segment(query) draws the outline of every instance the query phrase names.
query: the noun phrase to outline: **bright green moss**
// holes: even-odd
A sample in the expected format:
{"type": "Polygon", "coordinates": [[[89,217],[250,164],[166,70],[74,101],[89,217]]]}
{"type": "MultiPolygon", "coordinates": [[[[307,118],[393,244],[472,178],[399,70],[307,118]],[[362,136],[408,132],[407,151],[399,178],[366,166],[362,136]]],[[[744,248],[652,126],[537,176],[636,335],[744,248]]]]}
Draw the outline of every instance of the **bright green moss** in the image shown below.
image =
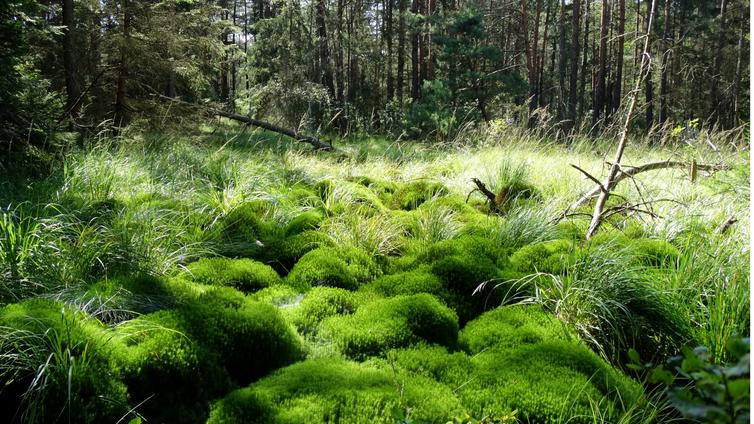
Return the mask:
{"type": "Polygon", "coordinates": [[[286,236],[290,236],[298,234],[308,230],[316,230],[324,219],[324,214],[318,210],[310,210],[301,213],[292,219],[287,225],[285,231],[286,236]]]}
{"type": "Polygon", "coordinates": [[[401,272],[394,274],[381,277],[362,287],[363,290],[375,292],[387,297],[391,296],[408,295],[423,293],[428,293],[443,298],[448,294],[443,283],[436,275],[432,274],[427,266],[422,266],[413,271],[401,272]]]}
{"type": "Polygon", "coordinates": [[[222,255],[232,257],[252,257],[260,251],[260,242],[262,245],[278,238],[278,229],[274,223],[267,222],[264,218],[269,212],[271,205],[263,201],[250,201],[242,204],[234,208],[227,214],[219,218],[215,224],[219,237],[219,243],[218,250],[222,255]]]}
{"type": "Polygon", "coordinates": [[[353,313],[356,309],[357,303],[352,292],[340,288],[324,287],[315,287],[306,293],[299,305],[292,310],[291,315],[291,321],[302,334],[308,334],[314,332],[321,321],[328,317],[338,315],[347,315],[353,313]]]}
{"type": "Polygon", "coordinates": [[[461,410],[460,404],[450,389],[427,378],[394,373],[390,370],[342,360],[318,359],[303,362],[290,366],[246,388],[233,392],[214,405],[208,424],[245,422],[289,424],[317,424],[326,422],[336,424],[395,423],[392,410],[411,411],[411,416],[429,422],[444,422],[461,410]]]}
{"type": "Polygon", "coordinates": [[[411,210],[415,209],[425,202],[435,197],[446,195],[448,191],[446,187],[440,183],[436,182],[422,181],[416,181],[402,185],[392,194],[391,203],[391,207],[395,209],[411,210]]]}
{"type": "Polygon", "coordinates": [[[7,418],[10,423],[19,405],[18,397],[29,389],[34,377],[40,370],[45,369],[28,399],[35,401],[27,412],[26,422],[56,422],[61,416],[70,417],[71,422],[89,423],[114,422],[126,414],[130,408],[125,386],[122,382],[116,359],[121,355],[124,348],[97,320],[88,317],[74,307],[56,301],[41,299],[32,299],[0,308],[0,355],[8,360],[7,365],[22,366],[21,370],[3,366],[3,389],[0,393],[0,418],[7,418]],[[12,359],[19,354],[24,355],[18,360],[12,359]],[[13,379],[15,370],[19,372],[13,379]]]}
{"type": "Polygon", "coordinates": [[[250,293],[282,282],[280,276],[269,266],[251,259],[233,259],[217,257],[218,258],[203,258],[187,266],[187,274],[193,281],[203,284],[233,287],[246,293],[250,293]]]}
{"type": "Polygon", "coordinates": [[[630,242],[630,246],[634,250],[637,260],[642,264],[648,266],[662,268],[676,268],[680,255],[678,249],[668,242],[663,240],[645,239],[638,239],[630,242]]]}
{"type": "Polygon", "coordinates": [[[249,299],[268,303],[279,307],[286,306],[297,303],[300,299],[300,295],[298,291],[287,285],[274,285],[256,292],[248,296],[249,299]]]}
{"type": "Polygon", "coordinates": [[[381,275],[382,271],[380,266],[364,252],[355,248],[330,248],[322,247],[306,253],[296,264],[285,280],[288,284],[301,290],[306,290],[310,287],[321,285],[355,290],[361,284],[381,275]]]}
{"type": "Polygon", "coordinates": [[[510,262],[514,269],[523,272],[542,272],[556,274],[564,274],[575,261],[575,246],[571,240],[552,240],[552,241],[536,243],[524,246],[510,256],[510,262]]]}
{"type": "Polygon", "coordinates": [[[265,244],[256,257],[261,261],[271,266],[282,275],[287,275],[298,261],[307,253],[320,247],[333,247],[335,243],[324,233],[312,230],[308,230],[297,234],[265,244]]]}
{"type": "Polygon", "coordinates": [[[180,314],[169,310],[148,314],[127,322],[117,328],[118,332],[128,343],[127,358],[123,363],[124,379],[128,386],[131,399],[151,399],[139,408],[139,413],[150,421],[163,422],[190,423],[207,416],[209,400],[221,395],[232,387],[230,377],[225,369],[221,366],[215,353],[200,344],[194,342],[183,331],[185,324],[180,314]]]}
{"type": "Polygon", "coordinates": [[[640,386],[611,367],[569,333],[560,323],[536,305],[507,307],[489,312],[469,323],[462,333],[459,341],[473,356],[474,371],[471,377],[473,383],[462,388],[458,394],[471,414],[476,416],[514,409],[519,410],[519,418],[527,422],[555,423],[564,421],[591,423],[591,409],[596,403],[609,422],[619,415],[623,408],[633,405],[640,399],[642,391],[640,386]]]}
{"type": "Polygon", "coordinates": [[[454,388],[468,382],[474,370],[474,366],[469,355],[464,352],[449,353],[445,347],[436,345],[432,346],[420,344],[405,348],[392,350],[387,354],[388,361],[393,361],[396,365],[412,374],[421,375],[442,383],[454,388]]]}
{"type": "Polygon", "coordinates": [[[400,296],[392,298],[376,300],[361,307],[353,315],[332,317],[322,322],[322,333],[334,341],[339,350],[349,357],[357,359],[380,354],[391,348],[402,347],[421,340],[451,346],[456,343],[458,328],[458,320],[455,313],[429,294],[419,294],[410,296],[400,296]]]}

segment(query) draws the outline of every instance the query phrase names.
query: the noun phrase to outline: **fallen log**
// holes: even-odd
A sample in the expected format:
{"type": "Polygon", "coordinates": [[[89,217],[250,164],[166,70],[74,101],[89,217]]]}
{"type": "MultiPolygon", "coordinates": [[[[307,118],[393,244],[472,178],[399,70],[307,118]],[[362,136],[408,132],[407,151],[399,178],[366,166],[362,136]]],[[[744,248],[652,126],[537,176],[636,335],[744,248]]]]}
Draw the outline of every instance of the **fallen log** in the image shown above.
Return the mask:
{"type": "Polygon", "coordinates": [[[156,93],[153,94],[159,97],[185,106],[192,107],[203,110],[213,115],[223,117],[249,125],[257,127],[289,137],[297,141],[312,145],[316,150],[337,151],[335,147],[330,144],[323,142],[315,137],[302,134],[297,131],[275,125],[271,123],[255,119],[242,115],[194,103],[184,101],[179,99],[166,96],[156,93]]]}

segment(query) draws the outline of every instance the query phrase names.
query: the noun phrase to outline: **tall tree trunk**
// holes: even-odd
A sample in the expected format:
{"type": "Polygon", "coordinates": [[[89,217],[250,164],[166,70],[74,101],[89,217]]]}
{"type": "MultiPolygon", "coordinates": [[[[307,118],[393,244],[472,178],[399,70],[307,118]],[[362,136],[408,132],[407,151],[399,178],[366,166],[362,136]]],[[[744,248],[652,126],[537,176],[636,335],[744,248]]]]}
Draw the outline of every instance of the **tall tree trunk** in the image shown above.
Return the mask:
{"type": "Polygon", "coordinates": [[[568,116],[571,126],[575,125],[576,121],[576,107],[578,95],[577,86],[578,88],[578,76],[579,56],[581,51],[580,42],[580,8],[581,0],[574,0],[573,3],[572,29],[571,48],[570,58],[571,60],[568,110],[568,116]]]}
{"type": "Polygon", "coordinates": [[[344,45],[343,35],[344,3],[345,0],[338,0],[337,5],[337,24],[336,35],[338,43],[336,58],[337,90],[335,97],[337,101],[342,103],[344,101],[345,87],[344,57],[343,53],[344,45]]]}
{"type": "Polygon", "coordinates": [[[77,55],[75,39],[76,29],[74,4],[73,0],[63,0],[62,14],[63,24],[65,27],[63,39],[63,53],[66,91],[66,110],[69,116],[73,118],[77,117],[80,106],[80,87],[78,82],[77,67],[77,63],[76,59],[77,55]]]}
{"type": "MultiPolygon", "coordinates": [[[[419,36],[420,38],[419,29],[414,25],[412,29],[411,46],[411,93],[412,101],[417,101],[420,97],[420,59],[419,55],[420,43],[419,36]]],[[[419,0],[412,0],[411,12],[415,15],[417,15],[419,11],[419,0]]]]}
{"type": "Polygon", "coordinates": [[[598,72],[595,90],[595,100],[593,108],[593,126],[598,124],[602,113],[605,108],[606,90],[607,56],[607,44],[609,20],[609,9],[607,0],[602,0],[602,10],[600,28],[599,58],[598,61],[598,72]]]}
{"type": "Polygon", "coordinates": [[[746,26],[747,18],[746,13],[748,12],[747,8],[743,8],[743,13],[740,19],[740,24],[738,41],[737,46],[737,58],[735,75],[735,79],[733,87],[733,112],[731,122],[732,126],[738,126],[741,114],[740,105],[740,95],[742,79],[742,74],[745,50],[744,45],[744,38],[747,31],[746,26]]]}
{"type": "MultiPolygon", "coordinates": [[[[616,38],[616,54],[615,52],[616,64],[615,77],[613,81],[613,87],[611,110],[612,113],[617,112],[621,104],[623,73],[623,60],[625,44],[625,0],[619,0],[618,9],[618,15],[617,30],[618,34],[616,38]]],[[[665,0],[669,2],[671,0],[665,0]]]]}
{"type": "Polygon", "coordinates": [[[566,114],[566,87],[565,78],[567,62],[566,41],[566,27],[565,0],[561,0],[560,5],[559,30],[559,43],[558,47],[559,55],[558,67],[559,83],[558,108],[558,117],[563,118],[566,114]]]}
{"type": "Polygon", "coordinates": [[[545,15],[544,31],[540,51],[538,55],[538,64],[539,64],[537,72],[537,96],[539,100],[538,105],[542,107],[546,106],[544,94],[544,65],[546,57],[545,53],[551,17],[552,0],[547,0],[547,5],[545,15]]]}
{"type": "Polygon", "coordinates": [[[668,67],[671,50],[670,29],[672,0],[665,0],[664,14],[663,15],[664,19],[663,40],[664,50],[662,60],[660,95],[660,108],[658,120],[659,125],[662,126],[667,121],[668,115],[668,111],[667,98],[669,94],[668,67]]]}
{"type": "Polygon", "coordinates": [[[406,4],[407,0],[399,0],[399,13],[398,34],[399,38],[398,43],[398,60],[397,65],[396,88],[399,102],[402,106],[404,94],[405,60],[405,55],[406,33],[405,22],[406,4]]]}
{"type": "Polygon", "coordinates": [[[122,31],[122,39],[120,49],[120,60],[116,88],[116,97],[114,111],[114,126],[122,126],[126,124],[128,119],[127,115],[126,94],[126,81],[128,77],[129,70],[128,63],[128,50],[130,46],[131,17],[130,0],[123,0],[121,7],[123,12],[122,31]]]}
{"type": "Polygon", "coordinates": [[[711,78],[711,97],[712,107],[711,116],[716,123],[720,123],[721,115],[722,99],[720,93],[719,86],[722,79],[721,71],[722,67],[723,55],[726,39],[726,31],[727,33],[726,22],[727,0],[721,0],[719,20],[719,30],[717,43],[713,66],[713,74],[711,78]]]}
{"type": "Polygon", "coordinates": [[[394,0],[386,0],[385,15],[385,31],[384,35],[386,40],[386,49],[387,63],[386,78],[387,100],[392,101],[394,97],[393,65],[393,6],[394,0]]]}
{"type": "Polygon", "coordinates": [[[320,82],[326,87],[331,98],[336,98],[332,69],[330,62],[330,52],[328,42],[328,35],[326,25],[326,9],[325,0],[317,0],[316,7],[316,15],[317,35],[318,37],[317,42],[318,54],[319,58],[320,82]]]}
{"type": "MultiPolygon", "coordinates": [[[[644,52],[647,56],[647,76],[645,79],[645,86],[646,119],[647,131],[650,131],[654,122],[654,89],[652,75],[651,52],[651,41],[647,46],[644,52]]],[[[652,9],[655,0],[646,0],[647,8],[647,14],[648,16],[654,13],[652,9]]],[[[647,19],[646,29],[647,35],[651,29],[649,25],[649,19],[647,19]]],[[[650,139],[650,146],[654,140],[650,139]]]]}
{"type": "Polygon", "coordinates": [[[585,96],[586,88],[587,75],[592,73],[592,71],[587,72],[588,66],[589,31],[590,29],[590,6],[592,2],[588,0],[585,2],[586,6],[584,17],[585,25],[584,25],[583,48],[583,52],[581,68],[581,78],[579,92],[579,108],[578,115],[583,118],[586,105],[586,100],[585,96]]]}

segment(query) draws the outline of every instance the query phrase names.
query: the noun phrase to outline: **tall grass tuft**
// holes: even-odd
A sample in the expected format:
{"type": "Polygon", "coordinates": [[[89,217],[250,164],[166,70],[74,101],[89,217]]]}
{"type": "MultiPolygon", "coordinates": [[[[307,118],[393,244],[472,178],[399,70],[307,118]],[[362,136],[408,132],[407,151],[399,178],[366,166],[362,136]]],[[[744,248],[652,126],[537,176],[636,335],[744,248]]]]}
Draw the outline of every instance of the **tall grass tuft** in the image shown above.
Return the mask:
{"type": "Polygon", "coordinates": [[[23,209],[17,206],[12,210],[0,211],[0,304],[4,298],[12,298],[19,299],[22,295],[23,289],[22,285],[26,275],[28,265],[33,259],[40,240],[40,223],[24,213],[23,209]]]}
{"type": "Polygon", "coordinates": [[[326,220],[320,228],[339,246],[355,247],[363,250],[373,256],[386,256],[398,252],[401,246],[400,239],[403,234],[403,229],[401,225],[383,215],[375,215],[369,207],[363,206],[326,220]]]}

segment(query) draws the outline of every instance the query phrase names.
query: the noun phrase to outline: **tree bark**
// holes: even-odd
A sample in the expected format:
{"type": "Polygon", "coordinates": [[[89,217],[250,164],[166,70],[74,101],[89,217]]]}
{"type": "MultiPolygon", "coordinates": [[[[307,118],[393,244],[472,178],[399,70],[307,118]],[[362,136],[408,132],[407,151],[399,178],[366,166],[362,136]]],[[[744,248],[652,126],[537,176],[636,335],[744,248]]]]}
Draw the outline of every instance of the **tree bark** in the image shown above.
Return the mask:
{"type": "Polygon", "coordinates": [[[127,122],[126,87],[126,81],[128,77],[129,70],[128,63],[128,47],[130,46],[131,12],[130,0],[123,0],[122,5],[123,18],[122,25],[122,37],[120,49],[120,61],[117,80],[116,91],[116,98],[114,110],[114,126],[124,126],[127,122]]]}
{"type": "Polygon", "coordinates": [[[746,27],[747,18],[746,13],[748,12],[747,8],[743,8],[744,12],[740,19],[740,24],[738,41],[737,46],[737,58],[735,75],[735,79],[733,87],[733,112],[731,122],[733,127],[739,125],[740,115],[741,115],[740,104],[740,97],[745,50],[744,43],[744,37],[747,32],[746,27]]]}
{"type": "Polygon", "coordinates": [[[663,40],[664,50],[662,59],[662,63],[660,89],[660,109],[658,119],[659,125],[662,126],[667,121],[668,115],[668,109],[667,100],[669,92],[668,69],[669,58],[671,54],[670,25],[671,19],[670,15],[672,4],[672,0],[665,0],[664,14],[663,15],[664,19],[663,40]]]}
{"type": "Polygon", "coordinates": [[[585,26],[583,40],[583,52],[581,68],[581,78],[579,92],[579,116],[583,117],[586,103],[586,98],[585,98],[587,74],[591,74],[591,70],[587,73],[588,65],[588,49],[589,45],[590,11],[590,5],[592,2],[588,0],[586,2],[586,7],[584,15],[585,26]]]}
{"type": "Polygon", "coordinates": [[[385,15],[385,31],[384,35],[386,40],[386,68],[386,80],[387,100],[392,101],[394,97],[393,65],[393,4],[394,0],[386,0],[385,15]]]}
{"type": "Polygon", "coordinates": [[[616,66],[615,77],[613,81],[613,88],[611,109],[611,113],[617,112],[621,104],[623,73],[623,60],[625,44],[625,0],[619,0],[618,11],[618,16],[616,44],[617,45],[615,54],[616,60],[616,66]]]}
{"type": "Polygon", "coordinates": [[[595,99],[593,107],[593,117],[592,122],[594,126],[598,125],[603,111],[605,109],[606,89],[607,59],[607,44],[609,20],[609,9],[607,0],[602,0],[602,8],[600,28],[599,56],[598,63],[598,72],[595,90],[595,99]]]}
{"type": "Polygon", "coordinates": [[[580,42],[580,8],[581,0],[574,0],[573,3],[572,29],[571,50],[570,56],[571,64],[569,91],[568,116],[571,126],[576,125],[576,107],[578,95],[577,86],[578,88],[578,76],[579,56],[581,51],[580,42]]]}
{"type": "Polygon", "coordinates": [[[63,52],[66,92],[66,111],[71,118],[77,118],[80,107],[80,101],[79,96],[81,95],[80,88],[78,81],[76,57],[77,57],[75,37],[76,39],[76,27],[74,3],[73,0],[64,0],[62,10],[62,20],[65,27],[63,39],[63,52]]]}
{"type": "MultiPolygon", "coordinates": [[[[420,98],[420,61],[419,53],[420,45],[419,47],[420,39],[419,29],[414,25],[412,29],[411,44],[411,95],[413,103],[420,98]]],[[[412,0],[411,12],[416,16],[419,11],[419,0],[412,0]]]]}
{"type": "Polygon", "coordinates": [[[398,34],[399,38],[398,42],[398,54],[396,83],[396,87],[399,104],[403,104],[404,91],[405,63],[405,55],[406,33],[405,22],[406,4],[407,0],[399,0],[399,13],[398,34]]]}
{"type": "Polygon", "coordinates": [[[566,114],[566,87],[565,78],[567,62],[566,43],[566,27],[565,0],[561,0],[560,5],[559,30],[559,43],[558,47],[559,55],[558,67],[559,85],[558,106],[557,104],[558,116],[562,119],[566,114]]]}
{"type": "Polygon", "coordinates": [[[327,89],[330,96],[334,99],[336,95],[334,84],[332,69],[330,62],[330,52],[328,42],[328,35],[326,25],[326,16],[327,12],[325,2],[325,0],[318,0],[315,7],[316,11],[317,39],[318,56],[319,56],[320,81],[327,89]]]}
{"type": "Polygon", "coordinates": [[[713,70],[713,74],[711,78],[711,91],[712,111],[711,115],[714,120],[719,123],[721,116],[722,99],[720,94],[719,85],[722,78],[721,71],[722,67],[723,55],[726,39],[726,22],[727,0],[721,0],[719,20],[720,21],[716,52],[714,57],[713,70]]]}

